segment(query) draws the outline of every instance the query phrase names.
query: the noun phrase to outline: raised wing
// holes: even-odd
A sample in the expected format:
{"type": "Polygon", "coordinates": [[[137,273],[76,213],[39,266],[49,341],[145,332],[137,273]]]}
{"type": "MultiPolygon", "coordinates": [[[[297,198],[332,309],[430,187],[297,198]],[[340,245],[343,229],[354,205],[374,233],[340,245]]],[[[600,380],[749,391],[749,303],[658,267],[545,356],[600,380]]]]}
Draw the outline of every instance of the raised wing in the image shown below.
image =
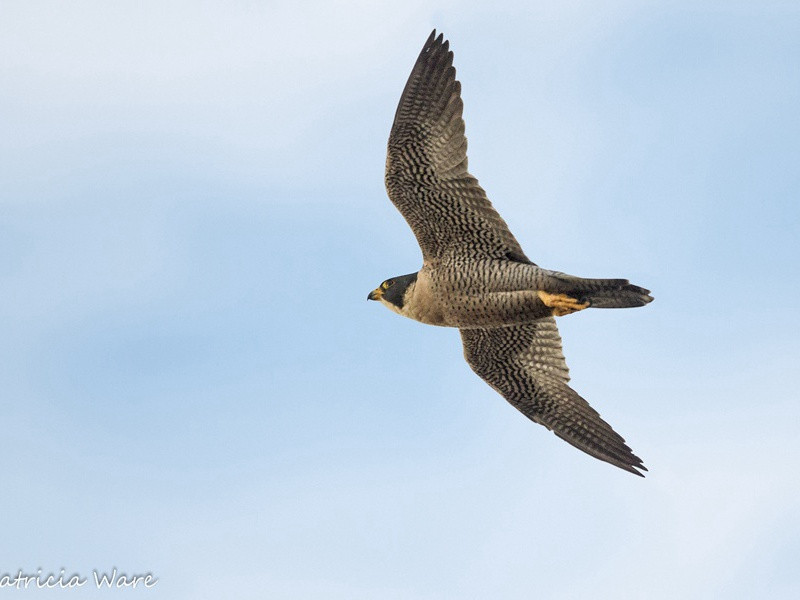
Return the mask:
{"type": "Polygon", "coordinates": [[[460,95],[460,83],[456,80],[449,43],[434,30],[423,47],[402,94],[396,113],[388,144],[385,180],[389,197],[411,227],[421,248],[425,261],[435,260],[448,253],[476,258],[481,257],[509,258],[522,261],[528,260],[504,221],[494,209],[477,181],[467,170],[467,143],[462,115],[463,104],[460,95]]]}
{"type": "Polygon", "coordinates": [[[522,325],[488,329],[461,329],[465,358],[474,371],[509,402],[531,420],[552,430],[558,436],[584,452],[634,474],[643,476],[639,470],[647,470],[639,459],[625,443],[624,439],[613,430],[586,401],[567,385],[569,378],[561,347],[561,341],[553,318],[549,318],[522,325]]]}

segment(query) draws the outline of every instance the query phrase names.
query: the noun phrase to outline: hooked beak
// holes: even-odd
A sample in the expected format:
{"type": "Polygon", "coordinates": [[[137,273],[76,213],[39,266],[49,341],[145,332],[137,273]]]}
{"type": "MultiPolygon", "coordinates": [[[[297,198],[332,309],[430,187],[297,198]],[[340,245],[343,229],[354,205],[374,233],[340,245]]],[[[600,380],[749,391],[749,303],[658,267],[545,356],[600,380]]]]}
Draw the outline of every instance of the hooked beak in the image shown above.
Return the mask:
{"type": "Polygon", "coordinates": [[[380,300],[383,295],[383,290],[379,287],[369,293],[368,298],[368,300],[380,300]]]}

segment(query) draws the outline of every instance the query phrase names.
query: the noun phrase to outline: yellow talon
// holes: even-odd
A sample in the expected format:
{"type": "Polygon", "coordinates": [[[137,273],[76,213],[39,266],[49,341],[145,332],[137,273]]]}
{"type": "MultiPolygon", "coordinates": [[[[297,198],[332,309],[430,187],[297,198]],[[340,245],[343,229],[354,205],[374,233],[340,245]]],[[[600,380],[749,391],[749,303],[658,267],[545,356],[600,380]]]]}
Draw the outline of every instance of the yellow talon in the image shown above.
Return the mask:
{"type": "Polygon", "coordinates": [[[538,290],[537,294],[544,304],[552,309],[553,316],[562,316],[576,312],[586,308],[590,305],[589,301],[581,303],[577,299],[564,294],[553,294],[538,290]]]}

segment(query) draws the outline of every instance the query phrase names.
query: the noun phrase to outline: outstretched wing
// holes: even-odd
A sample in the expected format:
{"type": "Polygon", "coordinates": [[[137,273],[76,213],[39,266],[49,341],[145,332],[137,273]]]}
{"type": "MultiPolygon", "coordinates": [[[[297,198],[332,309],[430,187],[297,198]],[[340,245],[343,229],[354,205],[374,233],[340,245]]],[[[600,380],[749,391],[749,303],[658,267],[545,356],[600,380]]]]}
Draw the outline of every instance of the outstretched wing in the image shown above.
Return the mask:
{"type": "Polygon", "coordinates": [[[634,474],[644,476],[638,470],[647,470],[640,459],[634,455],[621,436],[616,433],[583,398],[567,385],[569,378],[561,347],[561,341],[553,317],[522,325],[488,329],[461,329],[465,358],[475,372],[529,419],[550,429],[558,436],[584,452],[634,474]]]}
{"type": "Polygon", "coordinates": [[[504,221],[494,209],[477,181],[467,170],[467,143],[462,115],[463,104],[460,95],[460,83],[456,80],[449,43],[433,30],[417,60],[400,99],[388,143],[385,181],[389,197],[413,230],[426,261],[434,260],[449,252],[457,256],[509,258],[527,262],[525,255],[504,221]]]}

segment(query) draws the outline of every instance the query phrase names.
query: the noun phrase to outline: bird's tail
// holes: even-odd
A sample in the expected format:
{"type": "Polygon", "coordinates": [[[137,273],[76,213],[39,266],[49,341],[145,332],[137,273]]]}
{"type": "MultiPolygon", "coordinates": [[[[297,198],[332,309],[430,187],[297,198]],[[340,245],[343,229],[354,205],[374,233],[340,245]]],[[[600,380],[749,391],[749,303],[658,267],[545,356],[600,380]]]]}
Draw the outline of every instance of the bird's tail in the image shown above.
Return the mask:
{"type": "Polygon", "coordinates": [[[588,303],[588,307],[599,308],[623,308],[644,306],[653,300],[649,290],[632,284],[626,279],[586,279],[560,273],[553,273],[553,289],[547,291],[557,292],[566,295],[582,303],[588,303]]]}

